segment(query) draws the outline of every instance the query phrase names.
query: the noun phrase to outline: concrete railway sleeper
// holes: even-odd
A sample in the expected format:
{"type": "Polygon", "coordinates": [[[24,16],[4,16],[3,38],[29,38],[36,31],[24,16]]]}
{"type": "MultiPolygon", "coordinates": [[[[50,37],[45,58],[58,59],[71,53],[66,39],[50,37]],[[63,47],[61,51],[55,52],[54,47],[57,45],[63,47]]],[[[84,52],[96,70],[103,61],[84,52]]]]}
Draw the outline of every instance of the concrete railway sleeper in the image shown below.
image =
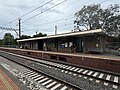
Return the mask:
{"type": "Polygon", "coordinates": [[[4,61],[0,61],[0,63],[1,65],[15,76],[29,88],[29,89],[34,90],[83,90],[79,88],[71,85],[72,84],[68,84],[68,83],[63,81],[63,80],[61,81],[56,78],[52,78],[51,75],[49,78],[49,76],[34,70],[30,68],[30,69],[15,63],[16,62],[8,61],[6,58],[6,62],[4,59],[4,61]]]}
{"type": "MultiPolygon", "coordinates": [[[[41,89],[42,86],[44,88],[42,89],[49,90],[57,90],[55,89],[60,90],[82,90],[81,88],[71,84],[72,83],[67,82],[63,80],[61,80],[55,77],[53,77],[50,75],[44,73],[44,72],[38,70],[34,70],[36,69],[28,66],[22,65],[22,63],[20,62],[16,62],[13,60],[10,59],[12,58],[7,57],[7,59],[8,59],[14,62],[15,63],[16,63],[25,67],[26,68],[28,68],[28,70],[26,71],[21,70],[23,69],[17,68],[17,70],[14,69],[17,67],[15,67],[11,69],[9,65],[5,64],[2,63],[3,68],[4,67],[8,70],[13,74],[14,74],[16,77],[17,75],[20,80],[21,81],[25,84],[26,83],[28,87],[32,90],[37,90],[41,89]],[[47,82],[44,82],[45,81],[47,82]]],[[[4,55],[3,57],[5,57],[4,55]]]]}
{"type": "MultiPolygon", "coordinates": [[[[27,58],[26,59],[31,61],[25,63],[25,64],[28,63],[29,63],[30,67],[33,66],[33,68],[35,64],[35,66],[38,65],[39,66],[40,65],[44,67],[53,68],[60,71],[65,73],[68,74],[73,74],[73,76],[81,76],[82,75],[85,79],[90,78],[88,79],[92,81],[94,78],[97,84],[98,83],[101,81],[105,83],[103,84],[106,86],[110,83],[114,85],[112,85],[114,89],[118,89],[120,84],[120,79],[119,75],[115,76],[116,75],[110,75],[106,73],[103,73],[89,70],[88,68],[88,70],[86,69],[75,67],[68,65],[61,64],[52,62],[44,61],[40,61],[39,59],[39,63],[37,59],[34,60],[37,61],[33,63],[33,60],[30,60],[31,59],[33,58],[23,57],[25,58],[23,59],[27,58]],[[37,64],[34,63],[38,62],[37,63],[37,64]]],[[[20,58],[24,58],[21,56],[21,57],[19,56],[20,58]]],[[[9,54],[6,55],[9,55],[10,54],[11,56],[10,52],[9,54]]],[[[21,63],[22,65],[23,61],[22,63],[20,62],[18,62],[21,63]]],[[[18,56],[16,57],[18,58],[18,56]]]]}

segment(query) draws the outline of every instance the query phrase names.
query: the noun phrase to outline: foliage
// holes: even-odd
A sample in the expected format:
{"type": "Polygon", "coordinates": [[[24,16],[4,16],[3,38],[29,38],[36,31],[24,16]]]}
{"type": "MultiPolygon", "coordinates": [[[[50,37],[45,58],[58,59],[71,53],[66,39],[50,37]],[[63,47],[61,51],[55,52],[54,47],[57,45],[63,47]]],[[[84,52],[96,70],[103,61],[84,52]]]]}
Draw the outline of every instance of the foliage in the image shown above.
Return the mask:
{"type": "Polygon", "coordinates": [[[77,25],[84,26],[87,30],[91,29],[90,30],[92,29],[99,28],[100,24],[99,26],[99,22],[98,20],[100,16],[100,14],[99,14],[101,11],[100,5],[91,5],[89,6],[83,6],[83,8],[79,11],[75,13],[76,19],[74,22],[75,23],[77,23],[77,25]],[[97,24],[98,24],[98,25],[94,25],[97,24]]]}
{"type": "Polygon", "coordinates": [[[107,34],[117,36],[120,32],[120,12],[119,14],[120,10],[120,6],[118,5],[111,5],[107,8],[106,9],[102,9],[100,4],[95,5],[93,4],[94,5],[83,6],[83,8],[77,12],[75,14],[76,18],[77,19],[73,22],[80,26],[84,26],[87,30],[98,29],[100,28],[104,30],[107,34]]]}
{"type": "Polygon", "coordinates": [[[114,36],[117,37],[120,32],[120,28],[117,26],[120,25],[120,15],[118,16],[114,16],[110,18],[107,20],[106,21],[104,25],[103,26],[103,30],[107,32],[110,36],[114,36]]]}
{"type": "Polygon", "coordinates": [[[40,37],[47,36],[47,34],[44,34],[40,33],[32,36],[35,37],[40,37]]]}
{"type": "Polygon", "coordinates": [[[110,37],[108,38],[108,42],[120,42],[120,34],[116,37],[110,37]]]}
{"type": "MultiPolygon", "coordinates": [[[[10,34],[12,33],[5,33],[4,37],[2,37],[4,38],[0,40],[0,45],[17,45],[17,42],[18,38],[14,39],[14,36],[10,34]]],[[[40,37],[47,36],[47,34],[44,34],[40,33],[32,36],[35,37],[40,37]]],[[[23,35],[22,35],[20,39],[24,39],[33,38],[31,36],[23,35]]]]}
{"type": "Polygon", "coordinates": [[[11,35],[11,33],[6,33],[4,36],[3,40],[3,44],[6,45],[14,45],[15,43],[14,37],[15,36],[11,35]]]}
{"type": "Polygon", "coordinates": [[[107,32],[110,36],[114,36],[117,37],[119,35],[120,31],[120,12],[119,14],[120,10],[120,6],[118,5],[113,5],[115,6],[110,5],[107,9],[104,9],[101,16],[103,20],[101,21],[104,21],[102,25],[102,29],[107,32]]]}
{"type": "MultiPolygon", "coordinates": [[[[32,36],[22,35],[20,39],[26,39],[30,38],[39,37],[47,36],[47,34],[44,34],[40,33],[32,36]]],[[[18,38],[17,39],[18,41],[18,38]]]]}
{"type": "Polygon", "coordinates": [[[3,45],[3,41],[4,40],[0,39],[0,45],[3,45]]]}
{"type": "Polygon", "coordinates": [[[31,38],[31,36],[23,35],[19,38],[22,39],[26,39],[31,38]]]}

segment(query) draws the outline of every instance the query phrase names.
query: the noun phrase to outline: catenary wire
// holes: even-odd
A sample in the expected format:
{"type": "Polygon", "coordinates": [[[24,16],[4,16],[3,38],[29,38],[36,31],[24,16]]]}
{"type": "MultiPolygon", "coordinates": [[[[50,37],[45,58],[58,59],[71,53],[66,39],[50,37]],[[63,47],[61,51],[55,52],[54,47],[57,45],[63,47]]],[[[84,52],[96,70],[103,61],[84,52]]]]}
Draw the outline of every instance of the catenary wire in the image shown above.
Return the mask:
{"type": "Polygon", "coordinates": [[[51,0],[42,5],[28,12],[17,18],[1,26],[4,26],[9,24],[19,19],[20,18],[21,18],[31,13],[44,6],[53,1],[54,0],[51,0]]]}
{"type": "Polygon", "coordinates": [[[61,2],[45,10],[44,11],[37,14],[29,18],[22,22],[23,23],[24,23],[33,18],[39,15],[52,9],[53,8],[58,6],[67,1],[68,0],[65,0],[61,2]]]}
{"type": "MultiPolygon", "coordinates": [[[[72,19],[75,17],[73,16],[71,17],[70,15],[70,17],[62,19],[56,20],[51,22],[40,24],[32,26],[31,28],[37,27],[41,26],[40,27],[45,25],[48,24],[46,25],[51,24],[58,22],[60,22],[72,19]]],[[[27,25],[26,27],[28,27],[27,25]]],[[[24,27],[25,27],[25,26],[24,25],[24,27]]]]}
{"type": "MultiPolygon", "coordinates": [[[[67,19],[61,19],[50,22],[41,24],[39,24],[32,27],[42,26],[48,24],[50,24],[62,21],[69,19],[69,18],[65,18],[67,19]]],[[[100,4],[104,3],[109,0],[105,0],[99,3],[100,4]]],[[[75,17],[71,15],[69,15],[73,17],[69,17],[71,18],[70,19],[75,17]]],[[[77,3],[73,4],[74,5],[77,3]]]]}

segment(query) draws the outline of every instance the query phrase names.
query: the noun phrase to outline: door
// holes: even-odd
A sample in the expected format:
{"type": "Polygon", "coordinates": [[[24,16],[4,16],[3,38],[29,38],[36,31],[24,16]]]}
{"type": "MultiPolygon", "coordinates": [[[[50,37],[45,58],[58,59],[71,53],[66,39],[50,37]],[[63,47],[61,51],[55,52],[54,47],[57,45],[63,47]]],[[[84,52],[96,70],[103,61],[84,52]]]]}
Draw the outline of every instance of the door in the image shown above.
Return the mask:
{"type": "Polygon", "coordinates": [[[38,40],[38,50],[43,50],[43,40],[38,40]]]}
{"type": "Polygon", "coordinates": [[[79,52],[83,52],[83,42],[82,37],[75,37],[74,42],[74,43],[76,47],[76,51],[79,52]]]}

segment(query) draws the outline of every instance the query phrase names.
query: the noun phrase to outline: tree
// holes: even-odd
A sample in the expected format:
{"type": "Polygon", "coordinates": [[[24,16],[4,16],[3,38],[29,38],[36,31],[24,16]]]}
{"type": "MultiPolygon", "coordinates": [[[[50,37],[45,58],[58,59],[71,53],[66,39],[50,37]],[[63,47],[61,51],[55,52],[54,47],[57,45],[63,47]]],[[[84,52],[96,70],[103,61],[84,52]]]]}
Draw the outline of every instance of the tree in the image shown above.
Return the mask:
{"type": "MultiPolygon", "coordinates": [[[[47,36],[47,34],[44,34],[40,33],[32,36],[22,35],[20,39],[26,39],[30,38],[39,37],[47,36]]],[[[18,38],[17,39],[18,41],[18,38]]]]}
{"type": "Polygon", "coordinates": [[[31,36],[23,35],[19,38],[22,39],[26,39],[31,38],[31,36]]]}
{"type": "Polygon", "coordinates": [[[103,27],[102,27],[105,32],[107,32],[107,34],[111,35],[109,36],[113,36],[117,37],[119,35],[120,31],[120,25],[119,27],[120,23],[120,14],[119,16],[115,16],[111,17],[108,19],[106,21],[103,25],[103,27]]]}
{"type": "Polygon", "coordinates": [[[3,40],[3,44],[6,45],[14,45],[15,43],[14,36],[10,34],[12,33],[5,33],[3,40]]]}
{"type": "Polygon", "coordinates": [[[0,39],[0,45],[3,45],[3,41],[4,40],[0,39]]]}
{"type": "Polygon", "coordinates": [[[100,28],[104,30],[107,34],[111,35],[115,34],[113,35],[118,35],[120,32],[120,17],[119,13],[120,15],[119,11],[120,7],[119,5],[113,5],[112,7],[112,5],[105,9],[102,9],[100,5],[100,4],[95,5],[93,4],[94,5],[83,6],[83,8],[79,11],[75,13],[76,18],[77,19],[73,22],[80,26],[84,26],[87,30],[97,29],[101,29],[100,28]]]}
{"type": "Polygon", "coordinates": [[[99,4],[97,5],[92,5],[86,6],[84,5],[82,9],[79,11],[75,13],[76,19],[74,22],[75,23],[77,23],[77,25],[83,26],[88,30],[97,29],[95,28],[100,28],[100,25],[99,20],[98,20],[102,11],[102,10],[99,4]]]}
{"type": "Polygon", "coordinates": [[[107,41],[108,39],[108,42],[119,42],[120,44],[120,34],[116,37],[108,37],[107,41]]]}
{"type": "Polygon", "coordinates": [[[44,34],[40,33],[32,36],[35,37],[40,37],[47,36],[47,34],[44,34]]]}
{"type": "Polygon", "coordinates": [[[105,8],[102,12],[101,18],[103,23],[102,24],[102,28],[106,33],[107,31],[107,34],[111,35],[109,36],[113,36],[117,37],[119,35],[120,31],[120,12],[119,14],[120,10],[120,6],[116,4],[113,6],[114,5],[110,5],[106,10],[105,8]]]}

